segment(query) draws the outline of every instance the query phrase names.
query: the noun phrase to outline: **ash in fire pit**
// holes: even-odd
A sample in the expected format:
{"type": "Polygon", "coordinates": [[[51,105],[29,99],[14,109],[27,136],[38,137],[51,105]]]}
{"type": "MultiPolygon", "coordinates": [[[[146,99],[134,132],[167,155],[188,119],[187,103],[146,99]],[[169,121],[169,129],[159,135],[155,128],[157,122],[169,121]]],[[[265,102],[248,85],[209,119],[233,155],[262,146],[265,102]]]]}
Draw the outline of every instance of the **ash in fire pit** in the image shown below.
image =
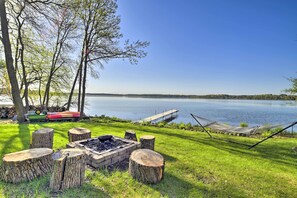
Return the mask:
{"type": "Polygon", "coordinates": [[[109,135],[104,135],[106,136],[101,136],[95,139],[86,140],[86,141],[79,143],[83,145],[85,145],[84,146],[96,151],[100,152],[108,150],[116,149],[121,148],[123,148],[125,144],[129,144],[128,143],[123,141],[119,139],[115,139],[113,136],[109,135]]]}
{"type": "Polygon", "coordinates": [[[67,148],[79,148],[85,151],[87,158],[87,164],[95,168],[99,168],[106,167],[116,164],[130,157],[130,154],[135,150],[140,148],[140,143],[130,140],[117,137],[110,135],[106,135],[90,139],[67,143],[67,148]]]}

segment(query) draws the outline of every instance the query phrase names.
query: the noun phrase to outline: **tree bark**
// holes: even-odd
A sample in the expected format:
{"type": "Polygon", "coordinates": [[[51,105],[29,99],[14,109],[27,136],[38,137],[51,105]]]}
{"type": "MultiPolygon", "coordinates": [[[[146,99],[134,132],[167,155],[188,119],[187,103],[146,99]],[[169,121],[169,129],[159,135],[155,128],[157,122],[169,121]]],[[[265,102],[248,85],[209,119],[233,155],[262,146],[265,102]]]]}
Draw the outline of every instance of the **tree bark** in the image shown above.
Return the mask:
{"type": "Polygon", "coordinates": [[[72,85],[72,86],[69,96],[66,109],[69,110],[71,106],[72,98],[76,84],[78,76],[79,76],[80,69],[80,67],[77,71],[74,81],[72,85]]]}
{"type": "Polygon", "coordinates": [[[151,135],[145,135],[140,137],[141,148],[143,149],[147,149],[154,150],[155,141],[155,137],[151,135]]]}
{"type": "Polygon", "coordinates": [[[53,141],[54,133],[54,129],[48,128],[41,128],[43,129],[36,130],[36,131],[32,133],[32,142],[30,146],[32,148],[53,148],[53,141]]]}
{"type": "MultiPolygon", "coordinates": [[[[83,75],[82,90],[81,103],[80,118],[81,119],[83,118],[84,114],[85,98],[86,87],[87,71],[87,66],[88,62],[87,57],[88,59],[87,53],[84,61],[84,69],[81,71],[84,71],[83,75]]],[[[86,45],[87,46],[88,46],[88,41],[86,45]]],[[[88,48],[88,47],[86,47],[86,51],[88,48]]]]}
{"type": "Polygon", "coordinates": [[[0,8],[1,26],[2,38],[2,42],[4,46],[5,58],[6,62],[6,66],[8,74],[11,87],[13,102],[15,106],[17,114],[17,118],[20,123],[24,122],[25,120],[23,103],[20,95],[20,91],[17,80],[14,65],[13,67],[13,62],[12,53],[9,35],[8,28],[8,23],[6,13],[5,0],[0,0],[0,8]]]}
{"type": "Polygon", "coordinates": [[[68,131],[68,136],[69,142],[71,142],[87,139],[91,138],[91,132],[90,130],[85,128],[77,127],[78,128],[73,128],[68,131]]]}
{"type": "Polygon", "coordinates": [[[154,184],[159,182],[163,179],[164,175],[164,171],[165,163],[163,156],[158,153],[148,149],[139,149],[137,150],[132,152],[132,153],[129,160],[129,174],[135,179],[136,179],[141,182],[146,183],[154,184]]]}
{"type": "Polygon", "coordinates": [[[7,154],[3,157],[3,162],[0,173],[1,173],[1,177],[5,182],[16,183],[24,181],[30,181],[37,177],[45,175],[51,171],[53,163],[52,155],[53,151],[52,149],[44,148],[35,148],[33,149],[25,150],[18,152],[7,154]]]}
{"type": "Polygon", "coordinates": [[[136,133],[134,131],[130,130],[126,130],[125,133],[125,137],[123,138],[135,141],[137,141],[136,133]]]}
{"type": "Polygon", "coordinates": [[[82,150],[78,149],[63,149],[54,154],[54,166],[53,171],[50,182],[50,188],[55,192],[64,190],[69,188],[81,186],[84,180],[85,174],[86,159],[85,154],[82,150]]]}

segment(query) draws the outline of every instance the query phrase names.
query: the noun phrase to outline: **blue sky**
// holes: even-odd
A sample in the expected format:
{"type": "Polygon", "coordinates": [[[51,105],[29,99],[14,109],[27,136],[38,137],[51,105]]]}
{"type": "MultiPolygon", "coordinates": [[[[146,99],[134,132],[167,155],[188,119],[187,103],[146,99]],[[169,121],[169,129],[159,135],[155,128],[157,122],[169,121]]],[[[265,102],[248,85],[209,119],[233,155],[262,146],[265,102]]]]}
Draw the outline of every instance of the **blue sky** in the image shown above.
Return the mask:
{"type": "Polygon", "coordinates": [[[151,45],[147,48],[148,56],[140,60],[138,65],[130,65],[128,61],[117,60],[105,65],[105,69],[100,71],[100,79],[88,81],[88,92],[123,93],[197,94],[260,94],[265,93],[280,94],[282,90],[289,87],[291,83],[285,78],[290,77],[297,77],[297,1],[281,0],[190,0],[183,1],[178,0],[118,0],[118,13],[121,17],[121,29],[125,39],[136,40],[147,40],[151,45]]]}

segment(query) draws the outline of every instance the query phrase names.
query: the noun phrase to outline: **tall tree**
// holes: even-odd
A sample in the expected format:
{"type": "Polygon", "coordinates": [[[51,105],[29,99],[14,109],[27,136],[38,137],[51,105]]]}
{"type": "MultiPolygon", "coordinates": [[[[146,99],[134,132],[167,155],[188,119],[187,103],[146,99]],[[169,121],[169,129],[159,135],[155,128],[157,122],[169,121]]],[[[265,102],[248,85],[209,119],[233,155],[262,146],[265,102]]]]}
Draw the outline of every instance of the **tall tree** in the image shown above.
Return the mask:
{"type": "MultiPolygon", "coordinates": [[[[88,72],[93,76],[97,77],[96,66],[103,67],[103,62],[107,62],[113,59],[119,58],[122,59],[129,59],[132,64],[136,64],[139,58],[142,58],[146,56],[146,52],[142,50],[150,44],[146,41],[144,42],[138,41],[130,43],[127,39],[122,47],[120,40],[123,36],[120,32],[120,18],[117,14],[116,16],[117,4],[115,0],[79,0],[75,2],[80,4],[77,11],[80,20],[81,20],[83,35],[83,39],[81,49],[81,59],[79,67],[78,66],[77,76],[79,80],[79,91],[81,88],[81,94],[78,95],[78,105],[80,108],[81,116],[83,116],[84,112],[86,88],[86,84],[88,72]]],[[[68,105],[71,103],[71,97],[68,101],[68,105]]],[[[74,85],[76,82],[77,78],[75,78],[74,85]]]]}
{"type": "Polygon", "coordinates": [[[53,28],[52,35],[56,35],[54,36],[55,40],[55,43],[53,49],[53,53],[52,60],[49,73],[48,75],[48,79],[46,85],[43,103],[46,107],[49,105],[50,91],[52,80],[57,71],[68,64],[72,62],[68,55],[69,51],[70,53],[72,49],[71,42],[68,40],[76,38],[76,36],[74,33],[76,30],[75,16],[71,11],[71,9],[66,9],[66,7],[61,7],[63,8],[59,8],[56,12],[56,19],[55,17],[54,22],[52,25],[53,28]]]}
{"type": "Polygon", "coordinates": [[[297,78],[288,78],[288,80],[292,83],[291,88],[285,90],[285,92],[292,94],[297,94],[297,78]]]}
{"type": "Polygon", "coordinates": [[[0,7],[1,27],[2,36],[1,40],[4,46],[5,57],[7,73],[8,73],[10,83],[12,92],[13,103],[14,103],[17,114],[18,120],[21,123],[25,121],[24,112],[25,112],[20,94],[20,90],[19,88],[17,79],[14,66],[13,64],[13,60],[11,46],[9,35],[8,27],[8,23],[6,13],[5,0],[0,0],[0,7]]]}

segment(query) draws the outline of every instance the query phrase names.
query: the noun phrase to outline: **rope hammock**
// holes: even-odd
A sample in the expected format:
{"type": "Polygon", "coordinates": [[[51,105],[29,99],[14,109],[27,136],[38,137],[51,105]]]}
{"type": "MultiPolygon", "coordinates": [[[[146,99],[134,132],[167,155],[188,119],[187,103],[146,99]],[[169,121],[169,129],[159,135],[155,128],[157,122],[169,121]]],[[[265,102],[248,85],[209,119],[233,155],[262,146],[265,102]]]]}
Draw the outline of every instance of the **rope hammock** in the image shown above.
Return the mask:
{"type": "Polygon", "coordinates": [[[195,115],[191,114],[193,118],[197,121],[200,126],[209,128],[215,131],[219,131],[227,133],[242,134],[246,136],[248,136],[263,132],[274,128],[279,128],[284,126],[279,124],[275,125],[266,125],[260,126],[248,127],[234,126],[226,124],[221,122],[215,121],[208,119],[195,115]]]}
{"type": "Polygon", "coordinates": [[[285,125],[279,125],[281,124],[273,125],[268,125],[249,127],[240,127],[234,126],[204,118],[196,115],[191,114],[191,115],[194,119],[203,129],[211,138],[219,139],[222,140],[238,144],[241,144],[249,147],[250,149],[265,141],[270,138],[271,138],[276,135],[297,124],[297,122],[295,122],[285,125]],[[213,137],[206,128],[206,127],[211,129],[215,131],[220,131],[226,133],[231,133],[248,136],[266,131],[274,128],[278,128],[282,127],[281,129],[267,137],[260,141],[252,145],[249,145],[228,140],[213,137]]]}

